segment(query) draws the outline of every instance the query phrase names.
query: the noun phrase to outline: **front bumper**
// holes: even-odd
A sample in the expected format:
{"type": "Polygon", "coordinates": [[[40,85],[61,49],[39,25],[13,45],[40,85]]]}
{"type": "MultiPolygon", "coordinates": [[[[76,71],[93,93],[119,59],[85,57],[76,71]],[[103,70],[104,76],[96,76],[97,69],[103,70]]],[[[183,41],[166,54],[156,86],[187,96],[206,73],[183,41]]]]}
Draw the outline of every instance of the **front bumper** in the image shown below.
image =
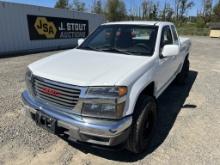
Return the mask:
{"type": "Polygon", "coordinates": [[[57,126],[65,129],[65,134],[67,134],[71,139],[83,142],[93,143],[93,144],[109,146],[115,146],[120,144],[126,141],[129,135],[130,127],[132,123],[132,117],[130,116],[124,118],[119,120],[109,120],[90,118],[86,118],[79,115],[68,114],[56,111],[54,107],[47,106],[42,104],[35,99],[25,90],[22,94],[22,99],[24,103],[25,113],[30,117],[34,118],[32,117],[38,112],[36,111],[40,111],[56,119],[57,121],[57,126]]]}

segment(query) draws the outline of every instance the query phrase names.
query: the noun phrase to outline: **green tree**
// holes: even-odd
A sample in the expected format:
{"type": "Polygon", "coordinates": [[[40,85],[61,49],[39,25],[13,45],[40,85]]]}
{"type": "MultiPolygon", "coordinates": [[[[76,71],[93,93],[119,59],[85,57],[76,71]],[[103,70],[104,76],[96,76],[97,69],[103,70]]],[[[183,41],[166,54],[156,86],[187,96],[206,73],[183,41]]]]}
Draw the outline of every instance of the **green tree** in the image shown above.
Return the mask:
{"type": "Polygon", "coordinates": [[[71,7],[73,10],[82,12],[86,10],[85,7],[85,3],[83,2],[78,1],[80,0],[73,0],[73,2],[71,6],[71,7]]]}
{"type": "Polygon", "coordinates": [[[180,4],[180,0],[175,0],[175,10],[174,8],[175,11],[176,21],[180,20],[179,19],[179,12],[180,4]]]}
{"type": "Polygon", "coordinates": [[[220,21],[220,1],[214,6],[213,11],[214,22],[215,21],[220,21]]]}
{"type": "Polygon", "coordinates": [[[69,8],[69,1],[67,0],[57,0],[56,5],[55,3],[55,8],[63,8],[64,9],[65,8],[69,8]]]}
{"type": "Polygon", "coordinates": [[[203,0],[203,7],[204,5],[203,10],[203,17],[205,24],[211,21],[212,13],[212,0],[203,0]]]}
{"type": "Polygon", "coordinates": [[[163,21],[166,21],[166,17],[167,5],[166,1],[165,1],[163,10],[162,11],[161,17],[163,21]]]}
{"type": "Polygon", "coordinates": [[[125,19],[126,17],[126,8],[124,2],[121,0],[107,0],[106,7],[106,17],[108,20],[109,21],[120,21],[125,19]]]}
{"type": "Polygon", "coordinates": [[[157,4],[153,4],[152,6],[152,10],[150,12],[149,19],[153,20],[157,20],[158,14],[158,10],[159,6],[157,4]]]}
{"type": "Polygon", "coordinates": [[[174,13],[173,9],[169,6],[168,6],[166,10],[166,21],[172,21],[172,18],[174,13]]]}
{"type": "Polygon", "coordinates": [[[172,17],[174,13],[173,7],[172,9],[171,6],[169,3],[165,2],[164,7],[161,14],[161,19],[164,21],[172,21],[172,17]]]}
{"type": "Polygon", "coordinates": [[[179,14],[178,14],[180,17],[180,21],[183,22],[184,21],[184,17],[188,10],[192,8],[194,6],[194,2],[193,1],[185,0],[180,0],[178,1],[179,9],[179,14]]]}
{"type": "Polygon", "coordinates": [[[203,28],[207,25],[206,24],[203,17],[199,15],[198,15],[196,19],[196,27],[199,28],[203,28]]]}
{"type": "Polygon", "coordinates": [[[151,0],[143,0],[141,4],[142,12],[142,19],[156,20],[158,16],[159,8],[159,3],[151,0]]]}
{"type": "Polygon", "coordinates": [[[98,14],[102,14],[103,12],[102,4],[101,0],[94,0],[93,7],[92,8],[92,12],[98,14]]]}
{"type": "Polygon", "coordinates": [[[142,18],[144,19],[148,17],[148,12],[149,14],[148,9],[148,4],[147,0],[144,0],[141,5],[142,7],[142,18]]]}

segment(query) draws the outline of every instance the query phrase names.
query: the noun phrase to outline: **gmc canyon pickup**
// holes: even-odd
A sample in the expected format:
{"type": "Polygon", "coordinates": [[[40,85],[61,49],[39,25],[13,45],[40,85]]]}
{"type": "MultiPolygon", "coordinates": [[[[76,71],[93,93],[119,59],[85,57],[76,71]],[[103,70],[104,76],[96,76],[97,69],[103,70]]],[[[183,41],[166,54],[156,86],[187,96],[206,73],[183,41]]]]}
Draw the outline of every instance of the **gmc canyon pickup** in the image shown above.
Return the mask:
{"type": "Polygon", "coordinates": [[[189,61],[188,57],[191,44],[190,40],[186,38],[179,38],[174,24],[167,22],[147,22],[149,21],[135,22],[120,22],[106,23],[101,25],[90,35],[85,40],[79,39],[77,48],[65,51],[40,60],[28,66],[25,79],[27,88],[22,94],[26,114],[34,120],[36,124],[56,134],[62,134],[77,142],[102,146],[115,147],[124,144],[127,149],[135,153],[143,152],[149,144],[155,129],[157,113],[157,105],[156,100],[174,79],[178,83],[183,84],[189,71],[189,61]]]}

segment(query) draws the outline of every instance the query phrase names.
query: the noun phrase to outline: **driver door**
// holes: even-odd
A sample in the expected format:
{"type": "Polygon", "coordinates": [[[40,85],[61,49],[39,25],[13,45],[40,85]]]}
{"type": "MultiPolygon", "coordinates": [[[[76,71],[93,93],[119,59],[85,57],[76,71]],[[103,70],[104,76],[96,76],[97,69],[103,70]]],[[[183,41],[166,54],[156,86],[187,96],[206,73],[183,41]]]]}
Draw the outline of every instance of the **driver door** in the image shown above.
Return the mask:
{"type": "Polygon", "coordinates": [[[164,46],[166,45],[170,45],[174,44],[174,43],[170,26],[166,26],[164,27],[163,27],[161,39],[160,46],[160,53],[158,61],[158,67],[157,71],[159,71],[156,73],[157,85],[156,87],[157,93],[160,93],[170,82],[173,78],[173,77],[175,70],[175,64],[176,56],[164,57],[163,58],[162,51],[164,46]]]}

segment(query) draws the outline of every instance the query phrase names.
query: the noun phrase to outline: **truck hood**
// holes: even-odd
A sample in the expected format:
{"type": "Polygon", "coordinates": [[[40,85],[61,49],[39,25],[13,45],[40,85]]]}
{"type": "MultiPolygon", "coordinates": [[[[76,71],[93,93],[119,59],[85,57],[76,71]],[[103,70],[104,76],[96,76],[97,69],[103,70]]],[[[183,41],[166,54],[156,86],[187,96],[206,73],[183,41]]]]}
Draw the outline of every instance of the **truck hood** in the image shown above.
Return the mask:
{"type": "Polygon", "coordinates": [[[121,54],[110,53],[104,52],[90,51],[77,49],[73,49],[67,51],[56,54],[40,60],[29,65],[30,70],[32,71],[34,75],[38,76],[52,80],[69,84],[80,86],[102,86],[123,85],[127,84],[117,84],[118,80],[133,71],[145,61],[149,58],[145,58],[138,56],[132,56],[121,54]]]}

